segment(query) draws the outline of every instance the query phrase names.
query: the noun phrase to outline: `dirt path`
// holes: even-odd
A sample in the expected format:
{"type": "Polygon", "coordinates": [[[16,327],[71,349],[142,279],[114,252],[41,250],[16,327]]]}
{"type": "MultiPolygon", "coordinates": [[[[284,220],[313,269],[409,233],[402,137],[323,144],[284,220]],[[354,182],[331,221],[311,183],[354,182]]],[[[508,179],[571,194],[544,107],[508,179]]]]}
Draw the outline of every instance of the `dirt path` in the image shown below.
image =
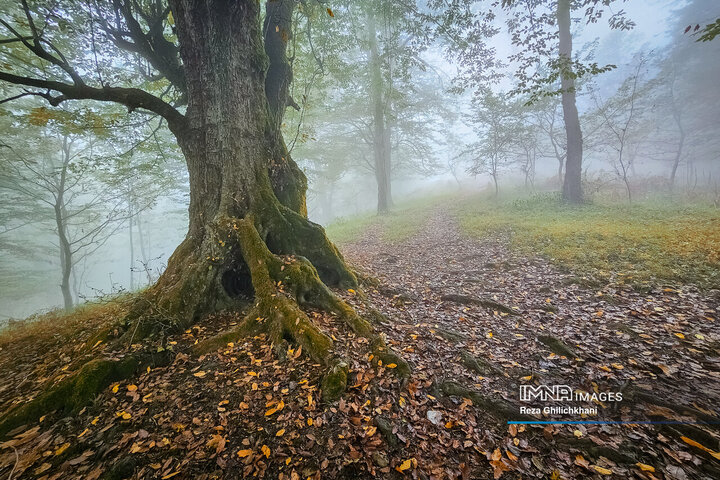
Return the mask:
{"type": "MultiPolygon", "coordinates": [[[[475,242],[460,235],[455,219],[439,210],[416,236],[399,245],[382,244],[377,233],[343,249],[349,259],[380,278],[382,283],[372,300],[384,305],[383,311],[394,320],[385,327],[393,345],[406,346],[405,353],[414,364],[419,378],[456,380],[490,397],[502,397],[520,413],[519,391],[521,385],[566,385],[589,392],[623,392],[623,402],[604,402],[598,409],[598,416],[548,415],[539,420],[596,420],[658,422],[719,420],[720,406],[719,309],[717,300],[711,300],[692,288],[657,288],[645,294],[611,285],[591,289],[578,285],[578,276],[560,270],[542,258],[527,258],[509,249],[509,236],[501,233],[475,242]],[[505,313],[497,307],[479,305],[477,300],[490,300],[512,308],[517,314],[505,313]],[[480,369],[468,369],[468,352],[479,361],[480,369]],[[562,350],[562,345],[571,348],[573,355],[562,350]],[[559,348],[554,338],[564,342],[559,348]],[[495,372],[483,364],[498,368],[495,372]]],[[[684,426],[560,425],[544,427],[545,436],[563,435],[630,452],[637,461],[654,464],[668,478],[687,478],[684,469],[700,456],[703,466],[695,475],[716,476],[720,454],[710,455],[679,437],[687,436],[715,451],[719,449],[717,425],[684,426]]],[[[565,447],[548,444],[555,458],[548,463],[571,467],[569,475],[578,477],[607,468],[617,473],[628,467],[608,459],[588,458],[589,468],[565,447]]],[[[532,455],[523,457],[529,473],[538,462],[532,455]]],[[[598,406],[591,403],[557,402],[573,406],[598,406]]],[[[538,407],[554,404],[531,402],[538,407]]]]}

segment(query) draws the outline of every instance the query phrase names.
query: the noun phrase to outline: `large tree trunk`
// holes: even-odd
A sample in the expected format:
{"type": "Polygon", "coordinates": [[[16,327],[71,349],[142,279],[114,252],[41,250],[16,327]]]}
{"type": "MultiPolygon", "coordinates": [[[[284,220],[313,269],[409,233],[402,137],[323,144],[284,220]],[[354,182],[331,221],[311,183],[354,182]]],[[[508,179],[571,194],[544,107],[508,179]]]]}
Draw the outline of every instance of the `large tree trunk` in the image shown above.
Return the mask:
{"type": "Polygon", "coordinates": [[[249,1],[209,1],[177,0],[172,2],[186,77],[188,100],[185,128],[174,133],[186,159],[190,182],[189,228],[186,238],[170,258],[167,269],[153,289],[158,295],[158,307],[172,314],[178,323],[187,324],[216,309],[235,306],[242,297],[251,297],[255,292],[250,272],[235,234],[239,220],[249,219],[262,240],[274,254],[301,254],[314,264],[321,278],[328,284],[353,286],[357,282],[337,250],[327,239],[321,227],[307,220],[304,201],[305,178],[287,154],[279,128],[280,107],[273,116],[265,91],[265,74],[267,63],[259,18],[260,4],[249,1]],[[291,195],[277,194],[271,179],[279,173],[294,190],[291,195]]]}
{"type": "Polygon", "coordinates": [[[391,189],[391,167],[390,162],[391,150],[389,132],[385,116],[386,108],[384,101],[384,91],[381,64],[377,41],[377,33],[374,14],[370,9],[367,16],[368,26],[368,40],[370,61],[369,65],[371,77],[371,103],[373,114],[373,123],[374,127],[373,142],[374,168],[378,192],[378,201],[377,210],[379,214],[387,213],[393,205],[391,189]]]}
{"type": "Polygon", "coordinates": [[[265,72],[268,58],[263,48],[258,1],[174,0],[172,4],[186,77],[188,100],[185,125],[172,127],[188,164],[190,184],[189,226],[186,238],[169,259],[167,268],[157,282],[143,294],[128,317],[128,324],[139,322],[132,332],[135,337],[150,335],[159,323],[182,329],[213,311],[252,306],[243,323],[234,331],[218,337],[219,346],[210,341],[209,346],[219,348],[232,338],[253,332],[264,332],[282,355],[286,341],[297,343],[314,359],[331,367],[322,390],[331,397],[344,388],[348,364],[332,354],[332,340],[316,327],[300,307],[306,306],[332,311],[358,334],[368,337],[375,358],[384,363],[396,363],[402,376],[410,371],[406,362],[391,352],[369,323],[325,286],[357,287],[357,280],[334,245],[327,238],[322,227],[309,221],[304,212],[305,178],[291,179],[291,175],[302,175],[287,154],[278,125],[284,105],[278,102],[276,111],[266,93],[265,72]],[[302,207],[283,201],[272,178],[277,164],[290,165],[282,174],[303,198],[302,207]]]}
{"type": "Polygon", "coordinates": [[[563,197],[566,201],[574,203],[581,203],[583,199],[582,184],[582,135],[576,103],[575,81],[572,72],[572,40],[570,28],[570,0],[558,0],[557,15],[559,34],[559,51],[561,74],[562,104],[564,121],[567,138],[567,149],[565,175],[563,186],[563,197]]]}

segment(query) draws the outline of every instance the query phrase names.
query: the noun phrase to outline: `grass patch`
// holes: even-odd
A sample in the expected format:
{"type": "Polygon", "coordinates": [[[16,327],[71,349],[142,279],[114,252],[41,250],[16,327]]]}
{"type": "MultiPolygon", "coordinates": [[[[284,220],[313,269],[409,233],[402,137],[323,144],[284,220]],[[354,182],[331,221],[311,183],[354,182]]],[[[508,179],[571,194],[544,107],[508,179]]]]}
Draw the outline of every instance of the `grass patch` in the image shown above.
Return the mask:
{"type": "Polygon", "coordinates": [[[33,315],[23,320],[7,325],[0,330],[0,349],[11,347],[16,349],[24,346],[34,349],[44,342],[48,340],[52,343],[61,343],[67,341],[74,341],[82,337],[94,334],[102,328],[113,324],[127,313],[130,305],[132,294],[125,294],[110,299],[82,304],[69,311],[59,309],[46,313],[33,315]]]}
{"type": "Polygon", "coordinates": [[[575,273],[604,281],[614,281],[640,287],[659,282],[688,284],[692,283],[704,288],[718,288],[720,284],[720,210],[711,206],[692,204],[680,205],[662,201],[621,205],[593,204],[574,206],[561,203],[557,196],[545,194],[524,199],[493,202],[479,197],[469,198],[456,203],[462,230],[470,235],[477,237],[500,231],[510,232],[513,247],[531,254],[540,254],[575,273]]]}
{"type": "Polygon", "coordinates": [[[332,241],[341,244],[359,240],[368,229],[377,228],[380,233],[380,238],[387,243],[400,243],[407,240],[420,231],[432,214],[434,205],[449,204],[451,197],[437,195],[429,197],[407,201],[398,204],[388,213],[384,215],[369,214],[353,217],[339,219],[327,226],[326,231],[332,241]]]}

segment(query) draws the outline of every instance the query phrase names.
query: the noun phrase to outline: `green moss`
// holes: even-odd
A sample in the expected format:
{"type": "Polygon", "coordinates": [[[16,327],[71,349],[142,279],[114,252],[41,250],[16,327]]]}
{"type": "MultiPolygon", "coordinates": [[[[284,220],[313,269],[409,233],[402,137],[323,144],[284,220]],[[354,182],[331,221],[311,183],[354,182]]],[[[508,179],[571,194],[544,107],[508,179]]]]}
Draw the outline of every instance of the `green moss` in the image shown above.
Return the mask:
{"type": "Polygon", "coordinates": [[[77,411],[89,404],[102,389],[114,382],[130,377],[137,370],[138,362],[133,356],[120,360],[98,359],[86,363],[78,372],[55,385],[29,402],[10,411],[0,421],[0,437],[4,435],[9,431],[21,425],[36,421],[42,416],[53,411],[60,411],[66,413],[77,411]]]}
{"type": "Polygon", "coordinates": [[[328,402],[334,402],[343,394],[347,387],[347,380],[349,369],[347,362],[340,360],[336,360],[331,366],[323,378],[321,386],[323,399],[328,402]]]}

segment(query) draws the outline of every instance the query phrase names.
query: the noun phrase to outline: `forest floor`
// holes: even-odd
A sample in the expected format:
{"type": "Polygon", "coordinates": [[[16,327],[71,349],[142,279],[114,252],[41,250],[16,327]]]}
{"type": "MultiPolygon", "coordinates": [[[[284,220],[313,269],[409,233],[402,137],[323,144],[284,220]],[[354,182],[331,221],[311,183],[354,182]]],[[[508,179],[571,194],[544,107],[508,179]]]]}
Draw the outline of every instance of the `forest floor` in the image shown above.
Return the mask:
{"type": "MultiPolygon", "coordinates": [[[[290,350],[287,362],[280,362],[264,337],[249,338],[198,358],[189,352],[193,344],[241,321],[241,314],[218,315],[181,334],[170,336],[152,345],[131,345],[129,349],[173,350],[172,364],[149,369],[136,378],[109,386],[90,406],[71,416],[53,415],[14,430],[0,446],[0,477],[56,479],[143,478],[398,478],[442,479],[447,478],[622,478],[667,479],[720,478],[720,298],[710,289],[645,278],[630,282],[616,275],[584,275],[542,252],[535,254],[518,244],[511,228],[492,228],[477,236],[468,209],[431,207],[431,202],[407,215],[398,215],[402,226],[386,221],[368,222],[340,242],[346,258],[362,272],[379,280],[362,288],[371,305],[382,313],[375,326],[414,368],[407,383],[392,376],[393,364],[376,369],[370,362],[369,345],[334,317],[316,311],[312,318],[335,339],[335,349],[351,360],[349,389],[337,404],[324,404],[318,391],[322,369],[299,351],[290,350]],[[622,394],[622,402],[520,402],[522,385],[570,385],[575,391],[622,394]],[[598,415],[521,415],[520,406],[597,406],[598,415]],[[607,424],[508,424],[513,421],[553,421],[602,420],[607,424]]],[[[95,355],[105,347],[91,335],[98,322],[117,315],[122,305],[91,306],[73,321],[55,319],[61,326],[51,335],[40,326],[18,327],[0,337],[0,412],[31,398],[44,386],[67,374],[86,356],[95,355]]],[[[358,291],[337,292],[363,312],[366,304],[358,291]]],[[[123,356],[122,351],[103,351],[104,356],[123,356]]]]}

